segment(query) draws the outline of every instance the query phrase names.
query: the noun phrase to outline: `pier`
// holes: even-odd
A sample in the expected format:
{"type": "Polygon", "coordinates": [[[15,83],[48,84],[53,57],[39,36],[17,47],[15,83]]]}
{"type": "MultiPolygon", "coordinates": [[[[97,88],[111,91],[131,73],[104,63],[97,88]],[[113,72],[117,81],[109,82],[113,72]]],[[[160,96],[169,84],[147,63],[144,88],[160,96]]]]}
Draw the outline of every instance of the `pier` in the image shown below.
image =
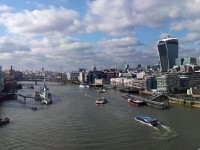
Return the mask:
{"type": "Polygon", "coordinates": [[[15,95],[17,100],[23,99],[22,100],[23,102],[21,103],[26,104],[26,99],[29,98],[35,99],[35,97],[29,96],[24,96],[26,95],[16,93],[15,95]]]}
{"type": "Polygon", "coordinates": [[[154,101],[156,97],[157,98],[164,95],[161,94],[157,95],[151,98],[151,97],[148,99],[140,97],[133,95],[126,94],[122,94],[122,97],[127,98],[132,98],[139,99],[143,101],[149,106],[150,106],[161,109],[165,109],[169,108],[169,104],[166,104],[162,102],[154,101]]]}

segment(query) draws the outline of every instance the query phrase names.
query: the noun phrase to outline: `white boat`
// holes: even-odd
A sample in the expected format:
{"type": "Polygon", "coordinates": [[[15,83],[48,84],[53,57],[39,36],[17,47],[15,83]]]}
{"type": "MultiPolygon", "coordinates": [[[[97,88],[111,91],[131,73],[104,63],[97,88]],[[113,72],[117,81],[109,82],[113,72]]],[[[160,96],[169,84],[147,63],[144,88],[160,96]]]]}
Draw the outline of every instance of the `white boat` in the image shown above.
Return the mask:
{"type": "Polygon", "coordinates": [[[103,104],[107,103],[107,99],[103,97],[101,98],[97,100],[96,99],[96,104],[103,104]]]}
{"type": "Polygon", "coordinates": [[[104,89],[98,89],[100,90],[96,90],[96,92],[101,93],[105,93],[107,91],[104,89]]]}
{"type": "Polygon", "coordinates": [[[52,96],[51,98],[51,93],[49,93],[49,88],[47,88],[46,83],[45,85],[45,81],[43,87],[40,88],[40,90],[39,94],[42,104],[47,104],[45,105],[52,104],[53,103],[52,96]]]}
{"type": "Polygon", "coordinates": [[[82,83],[78,86],[81,88],[89,88],[89,85],[84,83],[82,83]]]}

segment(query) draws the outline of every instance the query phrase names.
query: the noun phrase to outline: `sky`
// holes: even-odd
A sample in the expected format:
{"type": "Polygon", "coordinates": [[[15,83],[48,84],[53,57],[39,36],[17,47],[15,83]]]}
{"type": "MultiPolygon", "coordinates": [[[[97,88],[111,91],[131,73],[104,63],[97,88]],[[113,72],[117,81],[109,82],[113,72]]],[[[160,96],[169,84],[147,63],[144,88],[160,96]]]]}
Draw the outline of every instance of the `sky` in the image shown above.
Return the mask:
{"type": "Polygon", "coordinates": [[[36,70],[41,71],[43,67],[44,70],[57,71],[74,71],[80,68],[90,69],[94,65],[99,69],[121,68],[128,64],[133,68],[140,64],[144,67],[147,65],[154,65],[158,63],[159,59],[157,49],[157,41],[169,35],[178,38],[179,42],[179,57],[200,57],[200,52],[199,48],[200,44],[200,0],[108,0],[18,0],[0,0],[0,65],[5,69],[9,69],[12,64],[14,70],[36,70]]]}

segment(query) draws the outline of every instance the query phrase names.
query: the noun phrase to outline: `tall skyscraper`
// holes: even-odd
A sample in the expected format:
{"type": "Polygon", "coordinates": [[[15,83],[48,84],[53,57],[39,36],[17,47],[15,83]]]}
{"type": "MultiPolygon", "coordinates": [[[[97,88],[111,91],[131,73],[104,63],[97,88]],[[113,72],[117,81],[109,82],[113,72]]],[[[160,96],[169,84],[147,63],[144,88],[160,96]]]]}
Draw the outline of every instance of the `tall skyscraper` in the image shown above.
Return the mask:
{"type": "Polygon", "coordinates": [[[160,64],[161,70],[162,72],[166,72],[170,70],[175,64],[176,58],[178,58],[178,40],[179,39],[175,38],[168,37],[164,39],[158,41],[157,45],[158,47],[158,51],[160,60],[160,64]]]}

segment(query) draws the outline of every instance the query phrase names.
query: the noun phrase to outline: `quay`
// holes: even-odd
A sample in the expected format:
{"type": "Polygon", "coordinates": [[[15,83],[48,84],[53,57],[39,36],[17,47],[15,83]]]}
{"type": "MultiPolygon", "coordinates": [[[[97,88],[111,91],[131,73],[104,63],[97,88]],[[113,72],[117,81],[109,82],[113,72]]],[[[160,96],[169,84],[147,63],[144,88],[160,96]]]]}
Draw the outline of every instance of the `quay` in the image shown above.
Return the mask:
{"type": "Polygon", "coordinates": [[[161,94],[157,95],[148,99],[140,97],[133,95],[126,94],[122,94],[122,97],[127,98],[132,98],[139,99],[143,101],[149,106],[150,106],[161,109],[166,109],[170,107],[169,104],[166,104],[162,102],[154,101],[155,99],[163,95],[161,94]]]}
{"type": "Polygon", "coordinates": [[[122,92],[131,93],[139,93],[140,89],[135,87],[126,87],[118,89],[122,92]]]}
{"type": "Polygon", "coordinates": [[[187,106],[193,107],[200,108],[200,101],[194,101],[181,99],[169,96],[168,95],[169,103],[176,104],[181,104],[187,106]]]}

